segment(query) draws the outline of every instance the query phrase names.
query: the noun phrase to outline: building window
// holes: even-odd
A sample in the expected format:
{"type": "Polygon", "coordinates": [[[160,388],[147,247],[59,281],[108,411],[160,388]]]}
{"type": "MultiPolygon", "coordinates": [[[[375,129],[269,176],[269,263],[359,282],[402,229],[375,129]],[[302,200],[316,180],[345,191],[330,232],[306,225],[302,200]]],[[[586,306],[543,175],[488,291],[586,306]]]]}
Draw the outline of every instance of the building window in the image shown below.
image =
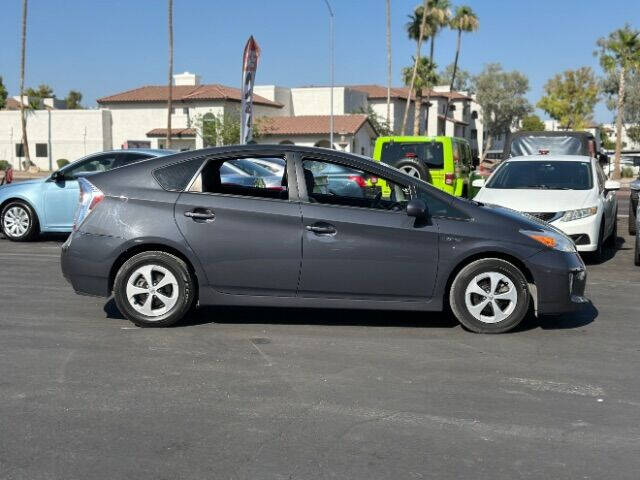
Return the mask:
{"type": "Polygon", "coordinates": [[[171,110],[171,114],[174,115],[175,113],[175,107],[172,107],[171,110]]]}
{"type": "Polygon", "coordinates": [[[45,143],[37,143],[36,146],[36,157],[45,158],[48,156],[48,145],[45,143]]]}
{"type": "Polygon", "coordinates": [[[363,155],[364,157],[365,153],[365,148],[363,147],[361,147],[361,155],[363,155]]]}
{"type": "Polygon", "coordinates": [[[189,113],[189,109],[187,108],[182,108],[182,112],[184,115],[188,115],[189,113]]]}
{"type": "Polygon", "coordinates": [[[16,143],[15,146],[16,157],[24,157],[24,147],[22,143],[16,143]]]}

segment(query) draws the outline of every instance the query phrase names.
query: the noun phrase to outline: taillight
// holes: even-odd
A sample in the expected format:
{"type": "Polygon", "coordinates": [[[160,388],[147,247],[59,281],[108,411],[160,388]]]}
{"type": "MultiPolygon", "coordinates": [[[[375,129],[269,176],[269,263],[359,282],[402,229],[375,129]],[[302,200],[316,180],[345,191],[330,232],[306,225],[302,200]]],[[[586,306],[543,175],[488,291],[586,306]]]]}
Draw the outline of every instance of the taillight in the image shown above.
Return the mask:
{"type": "Polygon", "coordinates": [[[365,179],[361,176],[357,175],[351,175],[347,178],[351,181],[355,182],[359,187],[363,188],[367,186],[365,179]]]}
{"type": "Polygon", "coordinates": [[[454,174],[452,173],[446,173],[445,176],[445,184],[448,185],[453,185],[454,181],[454,174]]]}
{"type": "Polygon", "coordinates": [[[76,212],[73,225],[73,230],[76,231],[81,224],[104,198],[104,193],[85,178],[78,178],[79,190],[79,203],[76,212]]]}

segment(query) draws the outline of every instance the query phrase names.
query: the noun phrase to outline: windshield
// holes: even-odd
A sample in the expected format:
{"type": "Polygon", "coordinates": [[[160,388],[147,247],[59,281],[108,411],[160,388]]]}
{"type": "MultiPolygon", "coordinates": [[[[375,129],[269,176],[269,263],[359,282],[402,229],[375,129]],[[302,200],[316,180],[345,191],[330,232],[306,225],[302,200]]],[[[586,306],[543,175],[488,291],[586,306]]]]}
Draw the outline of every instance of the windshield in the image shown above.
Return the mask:
{"type": "Polygon", "coordinates": [[[590,162],[576,161],[511,161],[503,164],[495,173],[487,184],[487,188],[504,189],[539,189],[562,190],[588,190],[592,188],[593,182],[590,162]]]}
{"type": "Polygon", "coordinates": [[[406,159],[418,159],[425,163],[428,168],[434,168],[439,169],[444,167],[443,143],[432,141],[430,142],[409,143],[393,142],[384,143],[382,147],[381,158],[382,163],[393,166],[406,159]]]}
{"type": "Polygon", "coordinates": [[[581,138],[573,136],[544,136],[532,135],[530,136],[524,136],[516,137],[511,144],[510,157],[521,156],[546,154],[551,155],[581,155],[588,154],[588,152],[584,152],[581,138]]]}

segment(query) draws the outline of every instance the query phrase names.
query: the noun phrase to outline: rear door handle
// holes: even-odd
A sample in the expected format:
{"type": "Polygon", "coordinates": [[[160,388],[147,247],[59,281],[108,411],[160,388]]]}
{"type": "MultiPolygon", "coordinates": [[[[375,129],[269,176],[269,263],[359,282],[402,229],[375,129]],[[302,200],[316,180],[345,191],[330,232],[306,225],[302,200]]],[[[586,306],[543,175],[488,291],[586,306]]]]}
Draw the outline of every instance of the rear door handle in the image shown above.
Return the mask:
{"type": "Polygon", "coordinates": [[[320,222],[315,224],[306,226],[307,230],[314,233],[318,235],[322,235],[331,236],[337,234],[337,229],[332,225],[324,222],[320,222]]]}
{"type": "Polygon", "coordinates": [[[211,210],[205,209],[196,209],[193,211],[188,211],[184,212],[184,216],[191,218],[195,221],[200,221],[211,222],[215,220],[215,214],[211,210]]]}

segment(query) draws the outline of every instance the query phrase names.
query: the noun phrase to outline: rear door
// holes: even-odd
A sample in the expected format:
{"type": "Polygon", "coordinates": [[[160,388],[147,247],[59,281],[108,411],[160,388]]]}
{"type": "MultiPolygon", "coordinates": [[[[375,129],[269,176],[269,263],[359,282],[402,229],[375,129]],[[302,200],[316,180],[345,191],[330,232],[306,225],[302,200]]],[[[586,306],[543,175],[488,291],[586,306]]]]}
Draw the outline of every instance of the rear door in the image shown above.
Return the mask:
{"type": "Polygon", "coordinates": [[[438,232],[434,224],[420,224],[406,215],[406,204],[410,194],[409,187],[396,179],[343,164],[338,158],[301,156],[298,161],[298,178],[305,178],[304,185],[300,185],[302,205],[303,241],[303,258],[298,297],[315,297],[384,300],[423,300],[431,297],[437,272],[438,256],[438,232]],[[354,188],[362,189],[356,195],[351,188],[335,192],[330,188],[331,180],[323,177],[333,164],[349,169],[354,188]],[[374,186],[383,179],[390,195],[374,186]]]}
{"type": "MultiPolygon", "coordinates": [[[[251,160],[250,156],[230,155],[208,159],[188,189],[180,195],[175,207],[175,217],[178,227],[205,269],[209,285],[219,292],[235,294],[295,296],[300,272],[302,227],[300,210],[295,185],[289,188],[288,173],[284,175],[278,186],[267,186],[263,179],[251,176],[247,177],[219,174],[226,171],[229,162],[239,159],[251,160]]],[[[274,154],[264,154],[260,158],[273,158],[274,154]]],[[[285,154],[274,157],[285,159],[285,154]]]]}

